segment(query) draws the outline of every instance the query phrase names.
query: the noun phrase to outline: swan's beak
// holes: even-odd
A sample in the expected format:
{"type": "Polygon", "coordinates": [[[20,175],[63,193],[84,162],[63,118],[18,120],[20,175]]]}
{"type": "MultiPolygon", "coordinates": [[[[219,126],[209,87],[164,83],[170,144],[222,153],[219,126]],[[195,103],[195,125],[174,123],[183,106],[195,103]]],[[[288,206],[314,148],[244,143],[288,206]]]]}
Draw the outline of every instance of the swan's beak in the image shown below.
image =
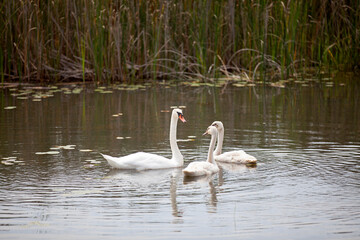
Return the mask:
{"type": "Polygon", "coordinates": [[[183,122],[185,123],[186,121],[183,115],[181,114],[179,114],[179,119],[183,122]]]}
{"type": "Polygon", "coordinates": [[[202,134],[204,136],[209,134],[207,130],[206,132],[202,134]]]}

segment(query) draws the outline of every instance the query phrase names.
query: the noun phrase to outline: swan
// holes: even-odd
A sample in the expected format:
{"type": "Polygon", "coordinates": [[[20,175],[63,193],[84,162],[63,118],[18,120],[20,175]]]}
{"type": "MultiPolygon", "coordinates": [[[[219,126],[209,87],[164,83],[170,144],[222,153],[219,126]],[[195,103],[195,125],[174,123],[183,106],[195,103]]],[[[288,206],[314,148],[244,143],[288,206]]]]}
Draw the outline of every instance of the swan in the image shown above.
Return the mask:
{"type": "Polygon", "coordinates": [[[185,177],[196,177],[206,175],[210,175],[218,172],[220,170],[219,169],[214,159],[213,153],[217,136],[217,131],[216,127],[212,126],[211,125],[203,135],[211,134],[211,139],[209,148],[207,161],[203,162],[191,162],[183,171],[185,177]]]}
{"type": "Polygon", "coordinates": [[[224,127],[222,122],[220,121],[215,121],[210,125],[215,127],[217,127],[216,128],[218,132],[218,143],[216,148],[214,152],[215,160],[221,162],[232,163],[249,164],[253,164],[257,162],[257,160],[255,157],[248,154],[245,151],[241,150],[236,150],[224,153],[222,153],[222,149],[224,136],[224,127]]]}
{"type": "Polygon", "coordinates": [[[120,169],[132,169],[140,171],[142,170],[157,169],[174,168],[183,166],[183,157],[178,147],[176,140],[177,123],[179,118],[182,122],[186,122],[181,109],[173,109],[171,117],[170,126],[170,145],[172,153],[172,158],[170,159],[154,154],[150,153],[140,152],[134,153],[126,156],[120,157],[114,157],[99,153],[108,161],[108,162],[112,167],[120,169]]]}

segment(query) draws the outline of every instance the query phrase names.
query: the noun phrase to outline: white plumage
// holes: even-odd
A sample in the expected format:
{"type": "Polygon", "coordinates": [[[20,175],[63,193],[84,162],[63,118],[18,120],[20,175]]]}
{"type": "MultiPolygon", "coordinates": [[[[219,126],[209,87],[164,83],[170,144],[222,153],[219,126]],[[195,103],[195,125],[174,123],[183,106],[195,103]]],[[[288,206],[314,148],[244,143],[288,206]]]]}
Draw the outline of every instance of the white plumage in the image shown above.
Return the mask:
{"type": "Polygon", "coordinates": [[[172,113],[170,125],[170,143],[172,154],[172,158],[170,159],[165,158],[165,157],[150,153],[140,152],[134,153],[126,156],[120,157],[113,157],[105,154],[101,154],[108,162],[110,166],[120,169],[133,169],[141,171],[141,170],[154,169],[174,168],[183,166],[183,157],[177,145],[176,139],[177,121],[179,119],[186,122],[180,109],[173,109],[172,113]]]}
{"type": "Polygon", "coordinates": [[[218,172],[219,170],[218,166],[214,160],[213,151],[214,149],[217,136],[217,131],[215,127],[211,126],[210,126],[204,134],[204,135],[209,134],[211,135],[211,139],[210,144],[207,161],[203,162],[191,162],[183,171],[183,172],[185,176],[194,177],[205,175],[210,175],[218,172]]]}
{"type": "Polygon", "coordinates": [[[213,122],[211,126],[217,127],[216,128],[218,132],[218,143],[216,148],[214,152],[215,160],[221,162],[232,163],[249,164],[249,163],[253,164],[257,162],[257,159],[253,156],[246,153],[245,151],[241,150],[236,150],[224,153],[222,153],[222,148],[224,136],[224,127],[221,121],[217,121],[213,122]]]}

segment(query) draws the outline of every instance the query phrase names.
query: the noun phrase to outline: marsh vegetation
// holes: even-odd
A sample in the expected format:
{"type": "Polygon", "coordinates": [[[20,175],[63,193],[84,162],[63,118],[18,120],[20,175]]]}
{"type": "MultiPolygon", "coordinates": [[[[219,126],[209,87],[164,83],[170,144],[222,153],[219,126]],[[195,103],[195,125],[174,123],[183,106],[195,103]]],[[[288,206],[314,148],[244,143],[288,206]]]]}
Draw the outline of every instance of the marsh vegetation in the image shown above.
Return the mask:
{"type": "Polygon", "coordinates": [[[360,56],[360,4],[359,0],[321,1],[317,0],[305,1],[238,1],[232,0],[224,1],[162,0],[144,1],[94,1],[90,0],[68,1],[32,1],[3,1],[0,5],[0,26],[1,30],[0,47],[0,73],[2,82],[9,80],[27,82],[91,81],[98,83],[120,82],[125,83],[138,83],[144,80],[165,80],[213,82],[218,79],[250,81],[257,80],[272,82],[289,79],[294,80],[306,78],[308,73],[318,75],[337,70],[353,70],[359,68],[360,56]]]}

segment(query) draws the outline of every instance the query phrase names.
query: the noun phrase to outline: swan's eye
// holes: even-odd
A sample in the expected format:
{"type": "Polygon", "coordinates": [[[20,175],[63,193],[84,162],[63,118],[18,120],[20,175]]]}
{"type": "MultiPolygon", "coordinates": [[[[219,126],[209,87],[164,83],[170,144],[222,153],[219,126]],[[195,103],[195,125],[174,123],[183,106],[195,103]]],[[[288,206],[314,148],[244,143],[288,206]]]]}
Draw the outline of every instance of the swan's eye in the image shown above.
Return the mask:
{"type": "Polygon", "coordinates": [[[217,127],[218,126],[217,123],[215,123],[211,125],[217,127]]]}

